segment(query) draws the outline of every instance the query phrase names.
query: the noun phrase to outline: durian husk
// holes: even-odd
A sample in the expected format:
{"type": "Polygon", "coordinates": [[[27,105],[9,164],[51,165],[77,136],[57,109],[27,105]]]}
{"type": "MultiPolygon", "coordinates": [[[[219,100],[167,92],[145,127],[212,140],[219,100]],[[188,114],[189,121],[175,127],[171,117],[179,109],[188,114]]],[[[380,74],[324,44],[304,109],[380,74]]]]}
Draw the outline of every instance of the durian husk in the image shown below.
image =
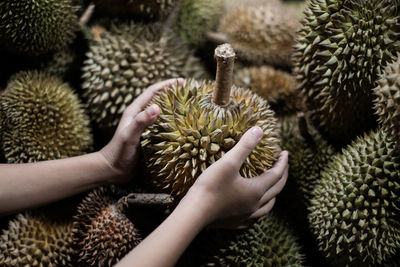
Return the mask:
{"type": "Polygon", "coordinates": [[[380,129],[360,137],[339,154],[333,157],[321,176],[314,190],[308,217],[311,229],[316,237],[320,250],[337,266],[375,266],[383,264],[399,253],[400,246],[400,151],[396,149],[395,144],[387,133],[380,129]]]}
{"type": "Polygon", "coordinates": [[[243,230],[207,230],[199,235],[193,246],[193,252],[198,255],[191,257],[197,257],[195,266],[233,266],[237,267],[254,266],[276,267],[291,266],[303,266],[304,256],[300,251],[301,247],[296,238],[284,222],[280,220],[273,214],[269,214],[259,219],[247,229],[243,230]]]}
{"type": "Polygon", "coordinates": [[[175,0],[95,0],[94,2],[96,6],[96,12],[107,15],[123,17],[134,17],[138,19],[155,19],[160,17],[165,17],[171,10],[177,1],[175,0]]]}
{"type": "Polygon", "coordinates": [[[81,103],[68,84],[64,83],[58,78],[36,71],[24,71],[18,73],[11,78],[1,98],[0,107],[4,116],[3,126],[1,133],[2,147],[8,163],[23,163],[57,159],[81,155],[91,150],[93,142],[89,126],[89,120],[81,103]]]}
{"type": "Polygon", "coordinates": [[[75,252],[72,247],[72,223],[64,222],[53,222],[44,217],[32,215],[28,213],[23,214],[18,214],[15,219],[10,221],[8,229],[3,231],[0,237],[0,266],[41,266],[45,267],[56,266],[74,266],[73,259],[75,252]]]}
{"type": "Polygon", "coordinates": [[[78,207],[77,215],[74,216],[73,229],[73,236],[74,248],[78,253],[76,261],[79,266],[112,266],[120,260],[142,240],[132,221],[125,215],[124,211],[126,207],[117,200],[126,195],[125,192],[113,186],[97,188],[90,192],[78,207]]]}
{"type": "Polygon", "coordinates": [[[244,133],[253,126],[259,126],[264,131],[264,135],[259,144],[245,161],[240,171],[241,175],[248,178],[259,175],[274,164],[280,151],[279,144],[279,132],[273,112],[266,101],[249,90],[235,87],[231,88],[231,103],[226,107],[220,107],[212,102],[212,93],[214,89],[214,83],[208,82],[200,82],[193,80],[186,80],[183,85],[175,85],[158,92],[151,102],[160,106],[161,112],[158,120],[144,131],[141,144],[143,152],[143,158],[149,182],[153,190],[169,193],[178,199],[184,195],[198,177],[206,168],[219,159],[236,144],[244,133]]]}
{"type": "Polygon", "coordinates": [[[393,139],[397,145],[400,145],[400,54],[397,54],[397,59],[388,65],[385,69],[380,78],[378,82],[378,86],[373,90],[376,96],[375,103],[375,107],[376,113],[379,117],[379,123],[385,128],[387,132],[393,139]]]}
{"type": "Polygon", "coordinates": [[[367,131],[376,127],[376,117],[373,110],[373,91],[379,74],[389,61],[394,59],[396,52],[400,50],[400,41],[398,37],[400,30],[398,19],[399,1],[385,1],[375,0],[367,1],[347,0],[311,0],[305,12],[294,55],[295,69],[299,85],[306,100],[307,108],[312,114],[311,118],[314,124],[326,139],[337,147],[340,148],[348,144],[358,136],[367,131]]]}
{"type": "Polygon", "coordinates": [[[110,31],[101,33],[101,38],[90,50],[84,63],[83,72],[83,85],[82,85],[92,119],[99,128],[105,132],[115,129],[119,122],[121,115],[129,104],[148,87],[155,83],[166,79],[180,77],[192,77],[199,78],[205,76],[205,71],[199,60],[195,57],[186,45],[173,33],[168,29],[164,31],[161,23],[148,25],[128,23],[124,24],[112,25],[110,31]]]}
{"type": "Polygon", "coordinates": [[[5,47],[9,50],[29,56],[36,56],[60,49],[72,42],[75,37],[75,33],[78,29],[78,18],[77,13],[80,7],[72,0],[60,0],[56,1],[42,0],[33,1],[29,0],[21,0],[19,1],[0,1],[0,45],[5,47]]]}
{"type": "Polygon", "coordinates": [[[269,2],[263,5],[242,5],[228,13],[221,19],[218,31],[227,35],[228,40],[236,51],[239,59],[246,60],[254,64],[262,64],[275,65],[283,67],[288,67],[292,66],[292,47],[295,43],[296,32],[300,25],[295,15],[285,6],[281,3],[269,2]]]}
{"type": "Polygon", "coordinates": [[[283,71],[275,69],[269,66],[251,67],[247,67],[240,69],[237,72],[234,78],[234,85],[245,88],[249,88],[260,96],[267,100],[271,107],[276,113],[279,116],[283,116],[295,114],[300,111],[304,110],[303,105],[303,101],[297,88],[296,81],[292,75],[283,71]]]}
{"type": "Polygon", "coordinates": [[[208,31],[212,31],[217,24],[220,18],[223,13],[223,0],[200,0],[196,1],[188,0],[182,0],[181,5],[175,25],[179,34],[182,39],[190,44],[195,45],[200,45],[205,41],[204,34],[208,31]]]}

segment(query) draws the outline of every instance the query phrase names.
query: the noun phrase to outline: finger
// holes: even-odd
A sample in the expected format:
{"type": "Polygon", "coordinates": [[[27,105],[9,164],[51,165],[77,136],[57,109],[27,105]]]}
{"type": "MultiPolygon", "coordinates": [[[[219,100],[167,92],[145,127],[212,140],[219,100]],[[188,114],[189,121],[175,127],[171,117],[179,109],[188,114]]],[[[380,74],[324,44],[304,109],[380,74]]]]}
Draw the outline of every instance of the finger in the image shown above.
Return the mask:
{"type": "Polygon", "coordinates": [[[250,215],[249,219],[255,219],[265,215],[269,213],[273,207],[275,203],[275,198],[273,198],[263,206],[250,215]]]}
{"type": "Polygon", "coordinates": [[[266,192],[265,193],[262,197],[259,202],[259,205],[260,207],[264,205],[268,202],[273,198],[274,198],[281,192],[285,185],[287,181],[288,175],[288,166],[285,170],[283,175],[281,179],[266,192]]]}
{"type": "Polygon", "coordinates": [[[250,129],[244,134],[236,145],[229,151],[223,156],[224,161],[228,160],[232,163],[234,163],[233,165],[239,169],[244,161],[250,154],[259,142],[263,136],[263,131],[260,127],[256,126],[250,129]]]}
{"type": "Polygon", "coordinates": [[[122,131],[122,137],[125,142],[133,144],[138,144],[142,133],[148,126],[155,122],[157,118],[160,113],[160,111],[159,107],[155,104],[153,104],[140,113],[135,117],[133,119],[122,131]]]}
{"type": "Polygon", "coordinates": [[[134,117],[145,108],[154,96],[158,91],[164,88],[172,85],[176,83],[182,84],[184,81],[184,79],[180,78],[176,79],[171,79],[160,82],[153,85],[149,87],[137,98],[135,100],[132,104],[129,105],[125,111],[124,116],[130,117],[134,117]]]}
{"type": "Polygon", "coordinates": [[[275,163],[274,167],[268,170],[262,174],[249,180],[255,187],[261,189],[259,190],[267,191],[268,189],[279,181],[288,165],[288,152],[283,150],[280,154],[278,161],[275,163]]]}

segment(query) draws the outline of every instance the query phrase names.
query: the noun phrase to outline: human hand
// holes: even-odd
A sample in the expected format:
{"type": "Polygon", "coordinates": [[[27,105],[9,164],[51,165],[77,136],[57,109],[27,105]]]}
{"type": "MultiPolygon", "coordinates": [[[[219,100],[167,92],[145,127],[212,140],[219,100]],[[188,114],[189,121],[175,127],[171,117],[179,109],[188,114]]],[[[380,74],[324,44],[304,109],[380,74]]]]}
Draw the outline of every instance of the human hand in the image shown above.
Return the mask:
{"type": "Polygon", "coordinates": [[[240,168],[247,157],[260,141],[263,135],[262,129],[258,127],[253,127],[243,135],[240,141],[228,152],[219,160],[206,169],[195,182],[182,201],[185,202],[192,202],[191,206],[200,211],[204,217],[206,225],[211,224],[211,226],[226,228],[235,228],[239,229],[247,227],[251,220],[262,216],[268,213],[272,208],[275,202],[275,196],[280,193],[284,186],[288,176],[288,151],[281,152],[280,156],[274,167],[260,175],[249,179],[242,177],[239,173],[240,168]]]}
{"type": "Polygon", "coordinates": [[[137,160],[138,150],[138,146],[142,132],[150,125],[155,122],[160,113],[159,107],[155,104],[145,108],[156,93],[156,92],[177,82],[182,84],[184,80],[180,78],[178,79],[172,79],[157,83],[148,88],[131,104],[127,107],[122,116],[116,131],[112,139],[104,148],[99,151],[108,166],[113,173],[112,178],[108,183],[120,183],[127,182],[132,176],[137,160]]]}

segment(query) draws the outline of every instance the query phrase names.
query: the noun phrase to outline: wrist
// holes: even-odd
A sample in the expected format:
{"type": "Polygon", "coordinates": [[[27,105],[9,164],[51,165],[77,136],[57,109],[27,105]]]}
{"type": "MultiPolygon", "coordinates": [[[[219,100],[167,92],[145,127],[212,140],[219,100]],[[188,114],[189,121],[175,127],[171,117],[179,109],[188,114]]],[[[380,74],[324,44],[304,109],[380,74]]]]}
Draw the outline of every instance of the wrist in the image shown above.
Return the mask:
{"type": "Polygon", "coordinates": [[[122,176],[123,178],[123,173],[114,166],[109,159],[104,149],[94,153],[96,156],[97,161],[98,161],[101,166],[100,168],[103,172],[102,178],[100,182],[103,184],[107,184],[118,183],[121,179],[122,176]]]}

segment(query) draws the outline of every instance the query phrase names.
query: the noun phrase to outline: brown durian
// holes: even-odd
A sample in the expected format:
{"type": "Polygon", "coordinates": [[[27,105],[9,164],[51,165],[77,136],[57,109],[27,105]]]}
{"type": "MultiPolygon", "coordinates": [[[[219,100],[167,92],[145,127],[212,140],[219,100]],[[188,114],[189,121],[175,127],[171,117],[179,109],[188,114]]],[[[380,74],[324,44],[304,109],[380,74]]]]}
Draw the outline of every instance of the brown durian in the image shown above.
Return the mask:
{"type": "Polygon", "coordinates": [[[397,59],[393,62],[389,64],[381,75],[378,85],[374,90],[376,96],[375,105],[376,114],[379,116],[379,122],[384,126],[387,131],[392,137],[395,142],[400,146],[400,54],[397,54],[397,59]]]}
{"type": "Polygon", "coordinates": [[[274,2],[268,3],[261,5],[242,5],[228,13],[222,18],[218,30],[221,33],[226,34],[228,40],[238,53],[238,58],[249,61],[255,64],[260,64],[265,63],[271,65],[276,65],[289,68],[292,64],[291,58],[292,54],[292,47],[295,43],[296,32],[300,25],[295,14],[282,3],[274,2]]]}
{"type": "Polygon", "coordinates": [[[162,24],[145,25],[132,23],[126,24],[112,25],[110,31],[102,33],[98,42],[92,46],[83,67],[83,86],[84,94],[87,100],[92,119],[100,129],[107,131],[115,129],[119,122],[121,115],[129,104],[149,86],[155,83],[169,78],[184,77],[203,77],[205,70],[186,45],[172,32],[164,29],[162,24]]]}
{"type": "Polygon", "coordinates": [[[35,71],[22,71],[11,78],[1,99],[0,107],[4,116],[3,126],[1,131],[2,147],[8,163],[21,163],[57,159],[81,155],[91,150],[92,144],[92,138],[89,126],[89,120],[78,97],[73,92],[69,85],[48,74],[35,71]]]}
{"type": "Polygon", "coordinates": [[[267,100],[273,110],[280,116],[291,115],[303,110],[303,102],[298,91],[295,78],[290,74],[280,70],[275,69],[269,66],[264,66],[258,67],[254,66],[240,69],[236,74],[234,80],[234,84],[240,87],[249,88],[260,96],[267,100]]]}
{"type": "Polygon", "coordinates": [[[102,187],[91,191],[78,207],[78,214],[74,217],[73,228],[73,235],[74,247],[78,253],[76,261],[80,266],[112,266],[115,264],[141,241],[140,235],[134,225],[124,212],[125,206],[117,200],[126,195],[126,193],[112,186],[113,187],[102,187]]]}
{"type": "Polygon", "coordinates": [[[8,229],[4,230],[0,238],[0,266],[8,267],[21,266],[40,266],[44,267],[59,266],[74,266],[72,261],[75,252],[72,247],[72,223],[67,223],[53,222],[44,217],[36,216],[27,213],[25,214],[18,214],[15,219],[10,221],[8,229]]]}
{"type": "Polygon", "coordinates": [[[226,44],[216,48],[217,61],[219,66],[222,64],[227,67],[228,71],[217,71],[217,83],[186,80],[183,85],[176,85],[158,92],[150,103],[156,104],[162,109],[158,120],[144,131],[142,138],[143,157],[151,186],[156,189],[174,195],[178,199],[184,195],[197,178],[206,168],[219,159],[237,143],[245,131],[256,125],[263,129],[264,135],[260,143],[244,163],[240,171],[241,175],[248,178],[258,175],[273,165],[279,153],[279,131],[274,114],[265,100],[248,90],[232,86],[233,61],[235,56],[234,50],[226,44]]]}

